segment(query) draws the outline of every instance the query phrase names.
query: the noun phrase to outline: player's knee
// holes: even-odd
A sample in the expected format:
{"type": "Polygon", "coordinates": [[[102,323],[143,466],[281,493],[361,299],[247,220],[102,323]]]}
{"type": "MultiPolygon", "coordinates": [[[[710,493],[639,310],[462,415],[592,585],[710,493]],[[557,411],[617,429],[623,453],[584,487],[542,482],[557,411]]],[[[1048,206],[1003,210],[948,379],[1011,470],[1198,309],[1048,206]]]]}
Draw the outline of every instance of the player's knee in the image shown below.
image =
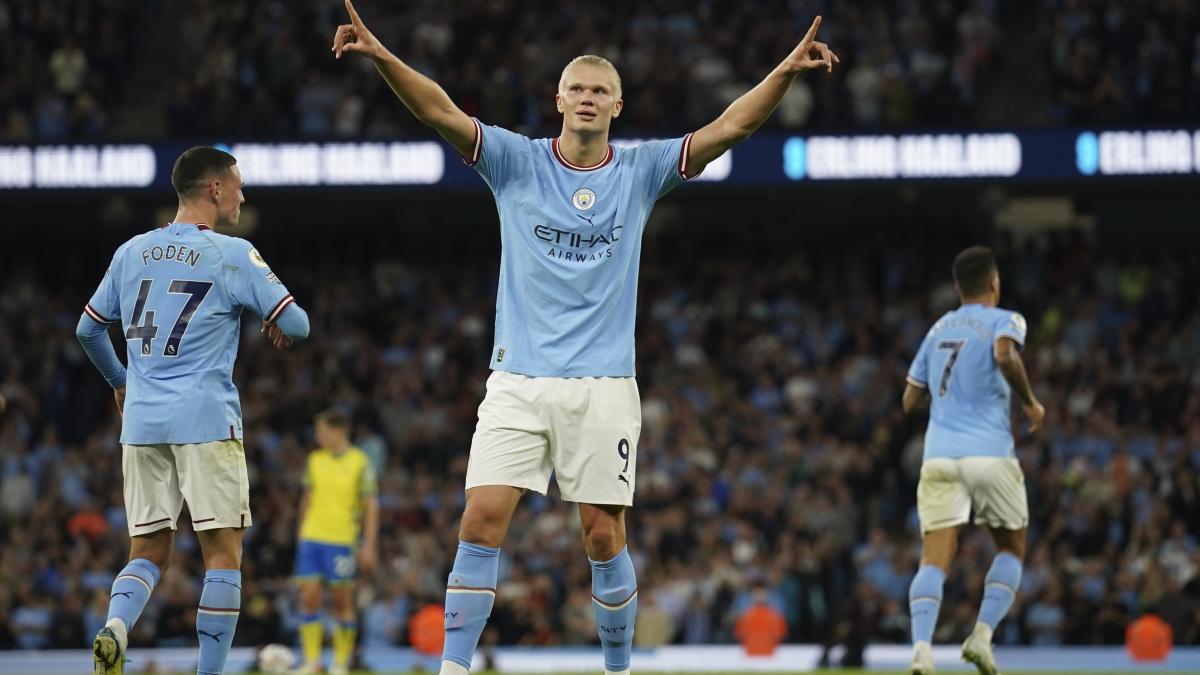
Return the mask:
{"type": "Polygon", "coordinates": [[[993,539],[996,545],[997,551],[1010,554],[1023,561],[1026,551],[1026,536],[1024,530],[1016,530],[992,529],[993,539]]]}
{"type": "Polygon", "coordinates": [[[1023,561],[1025,554],[1025,541],[1009,541],[998,545],[997,548],[998,552],[1007,553],[1023,561]]]}
{"type": "Polygon", "coordinates": [[[589,556],[596,560],[608,560],[616,556],[619,552],[618,546],[619,542],[615,528],[611,523],[604,523],[592,527],[584,534],[586,546],[589,556]]]}
{"type": "Polygon", "coordinates": [[[321,595],[321,587],[317,584],[309,583],[305,583],[300,585],[299,601],[300,607],[303,612],[307,614],[312,614],[319,610],[321,595]]]}
{"type": "Polygon", "coordinates": [[[503,543],[504,533],[500,519],[490,517],[487,513],[477,509],[468,509],[464,514],[460,526],[459,539],[465,542],[494,548],[498,547],[503,543]]]}
{"type": "Polygon", "coordinates": [[[338,618],[344,620],[348,618],[353,618],[352,608],[353,608],[351,591],[348,589],[336,591],[332,595],[332,599],[333,611],[338,618]]]}
{"type": "Polygon", "coordinates": [[[130,550],[129,560],[142,559],[147,560],[157,566],[164,574],[169,567],[171,555],[171,540],[169,535],[162,536],[156,535],[134,538],[130,550]]]}
{"type": "Polygon", "coordinates": [[[146,551],[146,552],[130,554],[130,560],[141,559],[147,560],[157,566],[162,574],[166,573],[170,565],[171,556],[169,551],[146,551]]]}

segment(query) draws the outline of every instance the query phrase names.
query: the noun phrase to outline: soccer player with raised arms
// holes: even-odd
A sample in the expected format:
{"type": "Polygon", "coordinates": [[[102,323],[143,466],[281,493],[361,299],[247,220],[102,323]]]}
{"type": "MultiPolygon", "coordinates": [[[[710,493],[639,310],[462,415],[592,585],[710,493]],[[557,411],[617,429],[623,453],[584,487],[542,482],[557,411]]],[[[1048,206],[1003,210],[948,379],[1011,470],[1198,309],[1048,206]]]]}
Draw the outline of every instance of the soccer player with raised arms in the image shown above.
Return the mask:
{"type": "Polygon", "coordinates": [[[379,508],[375,470],[366,454],[350,443],[350,418],[337,408],[317,414],[314,425],[315,438],[318,448],[309,453],[303,478],[304,490],[299,509],[300,528],[296,564],[296,577],[299,585],[301,618],[300,632],[304,661],[299,673],[319,673],[323,626],[320,614],[322,585],[328,583],[337,624],[333,637],[334,653],[329,675],[343,675],[348,672],[357,634],[356,614],[353,595],[356,571],[370,571],[376,562],[379,521],[379,508]],[[361,529],[362,545],[358,546],[361,529]]]}
{"type": "Polygon", "coordinates": [[[414,70],[380,44],[346,0],[350,22],[337,28],[331,48],[336,58],[352,52],[367,56],[410,112],[445,138],[482,177],[494,194],[499,214],[502,252],[491,370],[470,451],[459,547],[447,585],[445,605],[446,636],[441,675],[466,674],[495,598],[499,555],[514,510],[524,489],[545,493],[553,471],[564,500],[578,503],[585,549],[591,564],[593,603],[607,674],[629,673],[637,594],[634,565],[626,548],[624,510],[632,505],[641,410],[634,374],[634,323],[642,233],[654,203],[752,133],[770,116],[796,77],[805,69],[832,69],[839,58],[815,37],[821,20],[818,16],[796,48],[755,87],[736,100],[713,123],[683,137],[616,149],[609,142],[610,127],[623,111],[620,76],[612,63],[598,56],[579,56],[564,67],[554,100],[564,122],[557,138],[535,140],[467,116],[436,83],[414,70]]]}
{"type": "Polygon", "coordinates": [[[279,349],[308,336],[309,319],[255,248],[246,240],[217,233],[215,229],[236,225],[244,199],[243,182],[234,157],[214,147],[195,147],[184,152],[176,161],[170,178],[180,200],[175,221],[130,239],[118,248],[97,290],[85,306],[76,331],[83,348],[112,389],[123,418],[121,435],[125,506],[131,542],[129,562],[113,582],[107,622],[94,639],[94,675],[123,674],[128,636],[170,560],[177,520],[186,501],[207,569],[195,622],[200,647],[197,673],[222,673],[240,613],[242,533],[251,523],[247,469],[242,441],[242,415],[238,392],[231,379],[244,308],[261,317],[270,341],[279,349]],[[108,325],[119,322],[127,342],[127,367],[122,365],[107,334],[108,325]]]}
{"type": "Polygon", "coordinates": [[[914,647],[910,673],[928,675],[934,672],[931,644],[941,602],[944,580],[957,547],[958,532],[974,512],[974,523],[988,527],[998,551],[985,579],[984,595],[974,630],[962,646],[962,656],[985,675],[997,673],[991,646],[992,634],[1011,606],[1020,583],[1028,522],[1028,507],[1023,475],[1015,455],[1010,416],[1011,394],[1015,389],[1032,432],[1039,428],[1046,412],[1030,386],[1020,353],[1026,338],[1026,320],[1018,313],[999,308],[1000,284],[995,258],[989,248],[978,246],[963,250],[953,261],[953,277],[962,305],[940,318],[926,334],[908,373],[902,402],[905,413],[915,413],[928,402],[930,410],[917,498],[923,541],[921,565],[910,586],[910,614],[914,647]]]}

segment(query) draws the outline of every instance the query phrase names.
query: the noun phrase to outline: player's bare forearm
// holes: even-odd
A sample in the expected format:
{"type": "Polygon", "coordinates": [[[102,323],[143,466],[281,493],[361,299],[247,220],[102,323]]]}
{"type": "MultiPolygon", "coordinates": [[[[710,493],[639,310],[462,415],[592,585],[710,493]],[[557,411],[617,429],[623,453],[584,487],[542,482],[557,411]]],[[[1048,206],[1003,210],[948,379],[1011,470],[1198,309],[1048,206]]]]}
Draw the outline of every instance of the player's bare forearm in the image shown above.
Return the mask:
{"type": "Polygon", "coordinates": [[[819,15],[796,48],[755,87],[738,98],[715,120],[693,134],[686,164],[687,176],[696,175],[710,162],[751,135],[769,118],[800,72],[822,67],[830,72],[839,59],[826,44],[815,40],[816,33],[822,23],[819,15]]]}

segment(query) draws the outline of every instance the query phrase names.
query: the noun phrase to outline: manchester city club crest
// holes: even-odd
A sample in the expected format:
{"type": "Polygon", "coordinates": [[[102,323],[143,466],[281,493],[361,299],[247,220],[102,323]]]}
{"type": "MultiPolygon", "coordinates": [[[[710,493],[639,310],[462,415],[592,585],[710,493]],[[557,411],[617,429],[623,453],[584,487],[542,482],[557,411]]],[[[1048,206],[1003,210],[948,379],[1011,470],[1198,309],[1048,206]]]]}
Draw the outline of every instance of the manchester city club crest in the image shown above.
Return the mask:
{"type": "Polygon", "coordinates": [[[573,193],[572,202],[575,208],[582,211],[594,208],[596,197],[595,193],[590,189],[586,188],[582,188],[573,193]]]}

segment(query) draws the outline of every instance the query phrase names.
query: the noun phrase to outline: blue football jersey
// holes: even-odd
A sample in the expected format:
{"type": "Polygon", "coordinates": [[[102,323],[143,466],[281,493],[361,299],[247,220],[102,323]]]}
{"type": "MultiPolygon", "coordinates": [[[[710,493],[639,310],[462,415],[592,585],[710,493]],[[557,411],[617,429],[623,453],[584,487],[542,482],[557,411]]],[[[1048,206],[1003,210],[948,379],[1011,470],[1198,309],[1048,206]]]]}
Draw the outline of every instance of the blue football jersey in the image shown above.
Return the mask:
{"type": "Polygon", "coordinates": [[[93,319],[102,323],[120,322],[127,342],[127,376],[121,442],[128,444],[195,443],[242,437],[242,417],[238,392],[231,379],[239,341],[242,310],[247,307],[265,320],[274,320],[294,300],[252,244],[242,239],[219,234],[202,225],[175,223],[137,236],[118,248],[102,281],[84,310],[93,319]]]}
{"type": "Polygon", "coordinates": [[[481,175],[494,194],[500,220],[502,248],[494,344],[489,367],[529,376],[579,377],[634,376],[634,331],[638,275],[643,232],[654,202],[687,179],[683,172],[690,135],[677,139],[653,141],[626,148],[609,148],[604,160],[591,168],[572,165],[559,152],[557,139],[533,139],[476,121],[476,143],[471,157],[465,158],[481,175]]]}
{"type": "Polygon", "coordinates": [[[927,333],[908,372],[908,382],[928,389],[931,397],[930,415],[923,454],[926,459],[977,456],[1012,457],[1014,444],[1011,432],[1011,388],[998,368],[993,355],[993,344],[1001,337],[1010,337],[1023,347],[1026,334],[1026,320],[1018,313],[1003,309],[974,304],[963,306],[944,315],[927,333]]]}

